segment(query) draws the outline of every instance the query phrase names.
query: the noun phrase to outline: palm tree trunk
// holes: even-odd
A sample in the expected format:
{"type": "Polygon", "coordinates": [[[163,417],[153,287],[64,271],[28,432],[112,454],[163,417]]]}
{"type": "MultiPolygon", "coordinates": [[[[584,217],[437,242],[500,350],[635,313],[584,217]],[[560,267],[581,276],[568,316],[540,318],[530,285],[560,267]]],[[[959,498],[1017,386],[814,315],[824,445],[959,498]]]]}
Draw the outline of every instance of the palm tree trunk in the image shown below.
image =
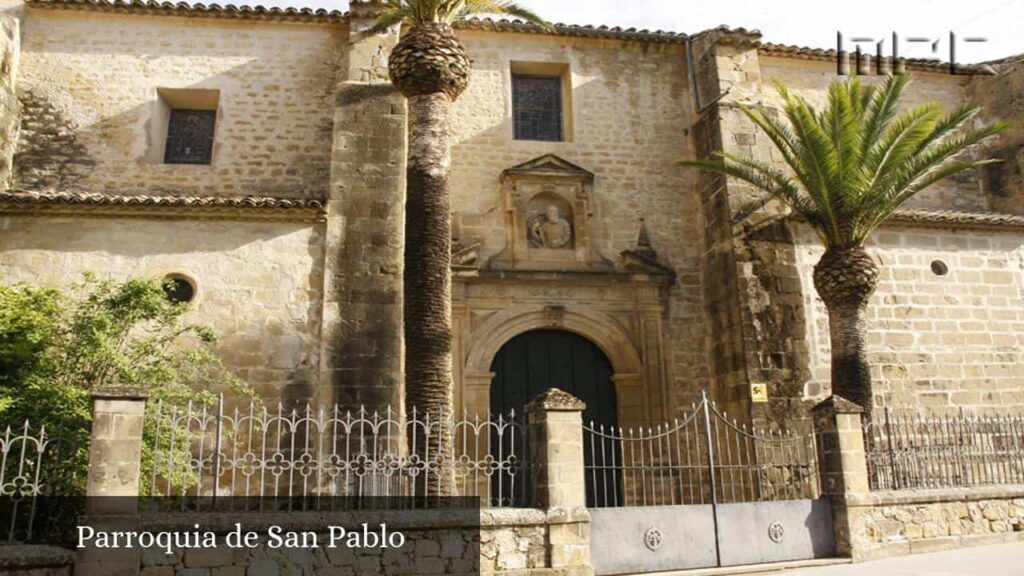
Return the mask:
{"type": "Polygon", "coordinates": [[[858,404],[870,413],[873,401],[872,385],[866,351],[866,330],[864,313],[869,299],[877,285],[879,270],[877,265],[862,246],[829,248],[815,266],[813,276],[814,284],[828,311],[830,332],[832,393],[858,404]]]}
{"type": "Polygon", "coordinates": [[[434,425],[425,441],[422,429],[418,432],[415,447],[409,446],[420,459],[436,465],[423,480],[419,493],[434,496],[453,495],[451,418],[453,411],[451,349],[452,338],[450,261],[451,257],[451,223],[448,178],[451,163],[450,152],[449,115],[452,99],[443,92],[409,97],[407,186],[404,275],[405,395],[407,412],[415,410],[421,420],[428,415],[434,425]]]}
{"type": "Polygon", "coordinates": [[[855,306],[837,306],[828,310],[831,351],[831,372],[832,392],[863,407],[869,413],[872,405],[872,385],[869,365],[866,352],[866,333],[864,308],[855,306]]]}

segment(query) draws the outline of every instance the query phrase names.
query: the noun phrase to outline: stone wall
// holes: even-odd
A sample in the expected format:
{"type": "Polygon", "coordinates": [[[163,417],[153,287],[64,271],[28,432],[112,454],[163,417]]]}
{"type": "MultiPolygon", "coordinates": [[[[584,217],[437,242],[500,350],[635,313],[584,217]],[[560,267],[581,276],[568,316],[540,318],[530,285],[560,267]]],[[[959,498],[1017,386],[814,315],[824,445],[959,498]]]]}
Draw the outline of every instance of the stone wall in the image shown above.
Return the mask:
{"type": "Polygon", "coordinates": [[[130,194],[326,196],[329,179],[334,83],[347,34],[341,25],[148,16],[27,8],[22,28],[23,46],[18,89],[27,111],[15,169],[17,187],[130,194]],[[158,89],[220,91],[212,165],[165,165],[161,154],[166,108],[158,89]]]}
{"type": "MultiPolygon", "coordinates": [[[[805,414],[810,402],[828,395],[828,323],[809,276],[821,252],[816,236],[781,222],[787,212],[776,202],[759,205],[760,193],[738,182],[706,176],[701,186],[708,239],[704,273],[708,317],[714,333],[710,358],[720,402],[725,402],[732,413],[750,412],[753,419],[779,426],[792,426],[793,414],[805,414]],[[748,402],[753,387],[767,387],[768,402],[748,402]]],[[[949,275],[941,286],[922,288],[911,284],[912,279],[928,280],[907,270],[905,284],[880,288],[873,311],[872,346],[882,402],[904,406],[919,401],[930,406],[962,405],[972,409],[1021,406],[1017,398],[1021,373],[1016,367],[1021,321],[1012,302],[1020,301],[1020,236],[993,230],[966,232],[937,228],[917,231],[902,259],[927,271],[932,258],[963,258],[972,271],[949,275]],[[914,310],[902,315],[922,315],[914,321],[886,309],[888,301],[914,310]],[[969,305],[970,312],[952,312],[969,305]],[[931,247],[943,254],[928,254],[931,247]]],[[[720,29],[703,33],[692,40],[698,82],[705,108],[698,117],[697,150],[701,156],[717,147],[741,156],[782,164],[770,141],[737,109],[737,104],[753,105],[781,115],[781,100],[769,82],[776,78],[816,105],[825,105],[827,84],[837,78],[835,62],[780,57],[760,50],[746,32],[720,29]]],[[[919,194],[907,206],[913,208],[984,211],[991,205],[979,171],[942,182],[919,194]]],[[[969,77],[917,70],[904,98],[908,107],[932,100],[951,110],[968,96],[969,77]]],[[[880,77],[865,77],[865,83],[879,82],[880,77]]],[[[883,257],[883,271],[894,259],[883,257]]]]}
{"type": "Polygon", "coordinates": [[[37,545],[5,545],[0,547],[0,572],[6,576],[72,576],[74,569],[74,556],[72,552],[58,547],[37,545]]]}
{"type": "MultiPolygon", "coordinates": [[[[711,345],[711,362],[716,375],[714,398],[732,414],[741,414],[762,425],[784,427],[808,425],[802,421],[807,407],[798,386],[803,372],[802,311],[792,242],[786,229],[777,222],[782,209],[774,203],[762,207],[757,190],[736,181],[705,174],[701,186],[708,242],[705,258],[705,297],[709,318],[716,332],[711,345]],[[755,387],[767,392],[767,401],[753,401],[755,387]]],[[[692,43],[703,107],[696,134],[698,154],[703,158],[715,150],[769,161],[774,160],[768,142],[736,105],[760,102],[767,88],[752,35],[716,30],[701,34],[692,43]]]]}
{"type": "Polygon", "coordinates": [[[1020,486],[893,492],[878,492],[846,497],[855,547],[854,561],[859,561],[891,556],[959,548],[966,546],[1024,541],[1024,489],[1020,486]]]}
{"type": "Polygon", "coordinates": [[[405,98],[388,82],[382,80],[383,64],[374,55],[397,42],[397,32],[374,35],[364,33],[374,20],[363,12],[367,5],[354,5],[349,42],[334,105],[334,133],[331,154],[331,180],[326,231],[326,253],[320,399],[325,403],[339,403],[347,407],[366,406],[377,411],[400,406],[402,394],[402,273],[403,259],[406,135],[405,98]]]}
{"type": "Polygon", "coordinates": [[[988,165],[983,171],[985,192],[991,207],[996,210],[1024,214],[1024,123],[1019,122],[1024,116],[1024,100],[1021,96],[1024,91],[1024,58],[1017,56],[992,64],[998,74],[994,76],[977,76],[971,79],[968,89],[971,99],[982,107],[981,117],[987,120],[1000,119],[1014,122],[1014,127],[986,148],[986,153],[1001,160],[999,164],[988,165]]]}
{"type": "MultiPolygon", "coordinates": [[[[194,576],[225,576],[248,573],[268,576],[299,573],[334,574],[372,573],[377,574],[542,574],[552,572],[566,576],[583,576],[592,573],[587,561],[570,567],[558,554],[560,530],[588,531],[589,517],[584,510],[495,509],[485,510],[347,512],[343,513],[296,512],[286,515],[271,513],[196,513],[155,516],[143,515],[131,519],[119,517],[119,528],[147,531],[193,531],[195,523],[204,531],[213,531],[221,542],[237,521],[245,532],[256,531],[266,543],[266,529],[273,524],[287,531],[309,531],[317,533],[319,549],[269,549],[266,545],[251,549],[234,549],[221,545],[215,549],[177,549],[168,555],[161,549],[116,551],[96,555],[91,547],[77,552],[77,568],[81,574],[102,574],[114,569],[112,563],[139,570],[140,576],[171,576],[184,573],[194,576]],[[390,533],[401,532],[407,541],[401,548],[327,549],[329,536],[324,526],[358,527],[365,522],[374,530],[383,522],[390,533]]],[[[56,561],[70,563],[72,554],[55,548],[46,548],[48,561],[55,566],[48,572],[31,572],[32,576],[58,576],[69,573],[68,566],[58,567],[56,561]]],[[[40,570],[42,553],[34,553],[38,546],[18,546],[11,549],[24,551],[19,562],[26,566],[31,559],[34,570],[40,570]]],[[[99,517],[83,518],[84,523],[100,530],[108,521],[99,517]]],[[[6,561],[0,555],[0,568],[6,561]]]]}
{"type": "Polygon", "coordinates": [[[0,17],[0,191],[6,190],[11,178],[13,158],[20,120],[21,111],[17,96],[17,88],[16,83],[19,67],[21,39],[19,14],[6,10],[0,17]]]}
{"type": "MultiPolygon", "coordinates": [[[[172,520],[140,516],[140,529],[150,531],[191,530],[194,524],[218,533],[220,543],[228,531],[214,528],[219,525],[233,526],[234,521],[241,523],[244,531],[253,531],[263,535],[262,542],[266,542],[266,528],[274,524],[286,531],[317,533],[318,547],[272,549],[265,545],[250,549],[233,549],[222,545],[215,549],[175,550],[170,556],[157,548],[140,553],[140,576],[170,576],[183,573],[193,576],[226,576],[236,574],[258,574],[268,576],[280,574],[458,574],[481,573],[480,561],[483,556],[482,535],[476,512],[417,512],[335,513],[298,512],[284,516],[271,513],[209,515],[194,513],[172,520]],[[328,548],[329,536],[325,526],[341,526],[356,531],[363,522],[379,532],[379,525],[385,524],[389,533],[402,532],[406,541],[402,547],[372,547],[353,549],[342,546],[328,548]]],[[[487,547],[491,555],[500,556],[506,552],[504,548],[489,537],[487,547]]],[[[97,575],[103,573],[102,562],[98,567],[97,575]]]]}
{"type": "MultiPolygon", "coordinates": [[[[878,259],[881,269],[880,283],[868,307],[869,352],[877,404],[902,408],[917,407],[933,413],[950,414],[961,408],[976,412],[1001,411],[1024,412],[1024,308],[1020,307],[1024,290],[1024,232],[901,227],[892,224],[877,231],[868,249],[878,259]],[[945,264],[949,273],[941,276],[932,271],[932,262],[945,264]]],[[[827,315],[814,290],[810,271],[822,252],[812,232],[802,225],[795,231],[807,318],[808,362],[812,376],[804,389],[808,398],[828,393],[829,359],[827,315]]]]}
{"type": "Polygon", "coordinates": [[[228,367],[266,398],[298,399],[311,397],[316,379],[322,281],[322,228],[301,222],[173,221],[155,220],[0,216],[0,235],[4,240],[0,258],[0,275],[5,283],[21,281],[62,284],[78,281],[86,270],[104,277],[157,276],[178,272],[193,280],[198,290],[193,309],[186,319],[212,326],[221,337],[217,348],[228,367]]]}
{"type": "MultiPolygon", "coordinates": [[[[836,75],[836,63],[829,61],[815,61],[765,56],[760,57],[761,75],[765,83],[761,90],[764,105],[781,109],[781,99],[770,82],[774,79],[780,79],[795,93],[806,98],[815,105],[824,106],[826,102],[828,82],[841,78],[836,75]]],[[[981,184],[981,174],[977,171],[969,171],[935,184],[917,195],[908,202],[907,207],[920,208],[974,210],[984,210],[989,206],[981,184]]],[[[951,111],[968,99],[967,84],[972,80],[970,75],[950,75],[944,70],[929,72],[913,70],[908,72],[912,79],[904,94],[903,107],[910,108],[929,102],[937,102],[944,110],[951,111]]],[[[881,76],[864,76],[863,80],[866,84],[877,83],[885,79],[881,76]]]]}

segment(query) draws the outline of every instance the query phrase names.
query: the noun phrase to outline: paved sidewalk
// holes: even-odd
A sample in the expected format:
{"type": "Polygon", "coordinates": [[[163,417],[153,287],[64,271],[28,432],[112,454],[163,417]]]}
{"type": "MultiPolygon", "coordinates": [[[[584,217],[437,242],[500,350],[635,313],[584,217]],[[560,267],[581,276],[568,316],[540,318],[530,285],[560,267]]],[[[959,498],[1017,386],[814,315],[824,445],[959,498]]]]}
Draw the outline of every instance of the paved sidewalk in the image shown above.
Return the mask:
{"type": "Polygon", "coordinates": [[[779,572],[766,573],[765,576],[1024,576],[1024,542],[989,546],[970,547],[957,550],[892,558],[856,564],[848,564],[823,567],[787,570],[779,572]]]}

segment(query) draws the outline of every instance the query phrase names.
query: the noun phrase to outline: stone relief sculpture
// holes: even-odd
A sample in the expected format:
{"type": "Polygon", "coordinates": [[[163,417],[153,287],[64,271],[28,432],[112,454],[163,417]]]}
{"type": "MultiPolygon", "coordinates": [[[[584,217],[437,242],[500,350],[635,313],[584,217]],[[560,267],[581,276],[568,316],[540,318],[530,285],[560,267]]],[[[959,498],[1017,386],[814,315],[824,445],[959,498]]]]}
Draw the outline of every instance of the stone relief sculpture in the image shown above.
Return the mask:
{"type": "Polygon", "coordinates": [[[544,213],[531,218],[528,224],[528,229],[531,247],[536,248],[559,249],[571,249],[573,237],[572,227],[569,221],[562,217],[557,206],[549,204],[544,213]]]}

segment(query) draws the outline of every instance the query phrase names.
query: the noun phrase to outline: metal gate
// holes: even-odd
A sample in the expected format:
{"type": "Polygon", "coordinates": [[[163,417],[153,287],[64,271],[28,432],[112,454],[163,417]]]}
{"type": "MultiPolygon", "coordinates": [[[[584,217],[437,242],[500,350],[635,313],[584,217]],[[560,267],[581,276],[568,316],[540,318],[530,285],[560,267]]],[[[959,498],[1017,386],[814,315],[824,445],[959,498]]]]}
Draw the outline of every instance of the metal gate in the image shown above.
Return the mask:
{"type": "Polygon", "coordinates": [[[730,419],[703,395],[687,417],[657,426],[638,429],[609,428],[591,423],[584,425],[588,503],[592,517],[591,534],[592,561],[597,575],[626,574],[774,562],[834,556],[833,527],[829,502],[820,496],[816,438],[813,431],[804,434],[756,431],[730,419]]]}

